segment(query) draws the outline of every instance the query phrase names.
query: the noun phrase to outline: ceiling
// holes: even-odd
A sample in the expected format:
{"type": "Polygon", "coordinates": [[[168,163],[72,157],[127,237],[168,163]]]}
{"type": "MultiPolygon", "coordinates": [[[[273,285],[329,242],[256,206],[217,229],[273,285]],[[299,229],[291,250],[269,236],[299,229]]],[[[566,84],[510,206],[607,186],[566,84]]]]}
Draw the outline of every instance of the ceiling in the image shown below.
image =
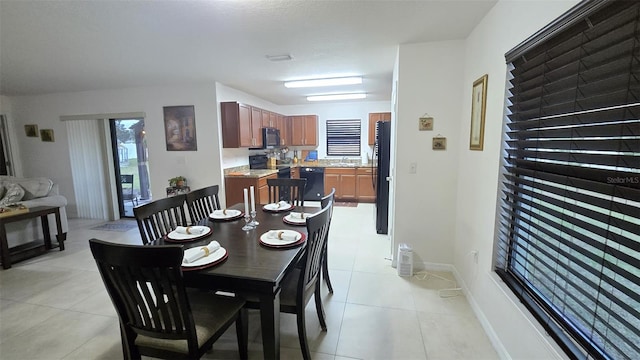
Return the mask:
{"type": "Polygon", "coordinates": [[[62,1],[0,0],[0,94],[9,96],[210,82],[216,81],[279,105],[307,104],[306,95],[341,92],[367,92],[367,101],[390,101],[392,73],[398,45],[465,38],[498,0],[427,0],[415,1],[353,0],[331,1],[310,0],[230,1],[62,1]],[[286,89],[282,81],[321,77],[363,75],[363,84],[334,88],[286,89]],[[291,54],[293,61],[271,62],[266,55],[291,54]]]}

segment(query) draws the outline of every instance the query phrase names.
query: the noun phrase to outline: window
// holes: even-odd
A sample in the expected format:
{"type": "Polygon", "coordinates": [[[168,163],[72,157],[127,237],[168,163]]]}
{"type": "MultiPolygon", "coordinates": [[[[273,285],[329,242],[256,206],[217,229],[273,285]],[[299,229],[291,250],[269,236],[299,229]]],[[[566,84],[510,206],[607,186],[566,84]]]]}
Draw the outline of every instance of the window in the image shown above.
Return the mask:
{"type": "Polygon", "coordinates": [[[506,107],[502,178],[496,239],[496,271],[572,358],[640,359],[640,30],[640,3],[633,1],[584,1],[541,32],[507,54],[510,87],[506,107]]]}
{"type": "Polygon", "coordinates": [[[360,156],[361,142],[361,119],[350,119],[348,120],[327,120],[326,128],[327,134],[327,156],[360,156]]]}

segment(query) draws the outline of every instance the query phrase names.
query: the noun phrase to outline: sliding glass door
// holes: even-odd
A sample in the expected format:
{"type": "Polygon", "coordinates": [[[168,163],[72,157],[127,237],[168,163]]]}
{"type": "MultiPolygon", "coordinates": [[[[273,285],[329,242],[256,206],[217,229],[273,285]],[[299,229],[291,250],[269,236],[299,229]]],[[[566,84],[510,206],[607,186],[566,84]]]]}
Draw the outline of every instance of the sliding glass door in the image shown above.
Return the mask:
{"type": "Polygon", "coordinates": [[[121,217],[133,217],[133,208],[141,204],[151,201],[151,197],[148,166],[148,155],[145,138],[144,123],[144,119],[110,119],[110,125],[115,173],[118,192],[119,209],[121,217]]]}

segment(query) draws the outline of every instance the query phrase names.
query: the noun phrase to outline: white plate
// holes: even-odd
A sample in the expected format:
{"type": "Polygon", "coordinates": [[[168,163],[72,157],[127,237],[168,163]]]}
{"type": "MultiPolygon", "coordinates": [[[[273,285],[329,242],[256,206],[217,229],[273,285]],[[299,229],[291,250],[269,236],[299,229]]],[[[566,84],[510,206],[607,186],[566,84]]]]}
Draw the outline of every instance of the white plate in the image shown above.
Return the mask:
{"type": "MultiPolygon", "coordinates": [[[[226,249],[221,247],[216,251],[207,256],[190,263],[185,263],[183,259],[182,267],[199,267],[207,265],[219,260],[223,258],[227,253],[226,249]]],[[[184,256],[188,256],[195,252],[201,251],[202,246],[198,246],[184,250],[184,256]]]]}
{"type": "Polygon", "coordinates": [[[295,207],[293,206],[295,205],[289,204],[285,205],[287,206],[282,206],[281,204],[277,203],[270,203],[272,204],[267,204],[263,206],[264,211],[265,210],[272,211],[287,211],[295,207]]]}
{"type": "Polygon", "coordinates": [[[226,215],[222,212],[225,210],[216,210],[208,216],[211,218],[214,219],[228,219],[233,218],[238,216],[243,213],[239,210],[231,209],[227,209],[226,211],[226,215]]]}
{"type": "Polygon", "coordinates": [[[196,229],[200,228],[205,229],[205,231],[199,234],[187,234],[179,233],[174,230],[167,235],[169,239],[176,240],[188,240],[202,237],[206,236],[211,233],[212,229],[206,226],[191,226],[192,229],[196,229]]]}
{"type": "Polygon", "coordinates": [[[283,231],[285,235],[291,235],[295,234],[295,240],[283,240],[275,238],[268,237],[268,232],[261,235],[260,237],[260,241],[267,245],[276,246],[284,246],[292,244],[298,241],[302,238],[302,234],[296,231],[292,230],[274,230],[277,231],[283,231]]]}
{"type": "Polygon", "coordinates": [[[305,224],[306,226],[306,219],[314,214],[307,213],[303,213],[304,214],[304,218],[300,218],[299,215],[302,213],[296,213],[295,214],[299,216],[292,216],[293,213],[289,213],[283,217],[286,221],[291,223],[298,224],[305,224]]]}

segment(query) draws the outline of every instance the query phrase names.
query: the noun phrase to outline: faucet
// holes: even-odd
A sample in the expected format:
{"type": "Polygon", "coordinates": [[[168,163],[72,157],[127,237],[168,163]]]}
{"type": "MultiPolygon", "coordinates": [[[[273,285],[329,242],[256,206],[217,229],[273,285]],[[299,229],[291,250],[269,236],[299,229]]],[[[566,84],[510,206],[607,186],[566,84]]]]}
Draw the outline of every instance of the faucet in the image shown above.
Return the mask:
{"type": "Polygon", "coordinates": [[[347,161],[348,161],[346,156],[344,156],[341,161],[341,163],[347,163],[347,161]]]}

